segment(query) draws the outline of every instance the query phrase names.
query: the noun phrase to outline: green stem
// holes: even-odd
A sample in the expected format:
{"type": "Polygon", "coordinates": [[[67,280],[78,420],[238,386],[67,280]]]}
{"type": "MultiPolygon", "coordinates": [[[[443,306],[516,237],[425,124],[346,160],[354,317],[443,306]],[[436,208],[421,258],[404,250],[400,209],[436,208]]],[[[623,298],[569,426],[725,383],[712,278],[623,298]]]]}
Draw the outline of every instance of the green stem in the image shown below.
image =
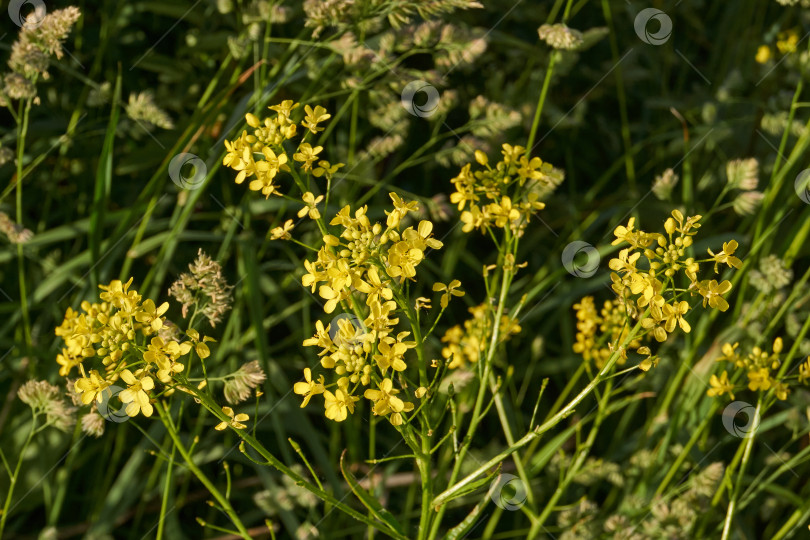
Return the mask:
{"type": "Polygon", "coordinates": [[[9,486],[3,508],[2,515],[0,515],[0,538],[2,538],[5,526],[9,513],[10,506],[23,460],[28,447],[37,431],[37,414],[33,413],[32,423],[31,428],[25,442],[22,447],[13,473],[10,478],[9,486]]]}
{"type": "Polygon", "coordinates": [[[238,530],[241,536],[247,540],[251,539],[250,534],[233,508],[230,503],[194,462],[190,454],[181,441],[167,409],[164,404],[158,403],[156,408],[165,427],[174,444],[174,446],[181,455],[189,469],[206,488],[224,510],[238,530]]]}
{"type": "MultiPolygon", "coordinates": [[[[23,175],[23,161],[25,144],[28,128],[31,99],[21,102],[19,115],[22,119],[22,123],[18,123],[17,146],[17,167],[15,191],[16,199],[16,216],[18,225],[23,226],[23,216],[22,205],[23,189],[22,185],[23,175]]],[[[30,316],[27,295],[25,264],[23,247],[22,243],[17,243],[18,274],[20,291],[20,299],[26,348],[26,354],[30,355],[32,346],[30,316]]]]}
{"type": "Polygon", "coordinates": [[[754,440],[759,423],[760,413],[762,404],[760,396],[757,402],[757,406],[754,415],[753,429],[750,435],[745,439],[743,455],[737,474],[737,480],[731,495],[724,523],[721,540],[727,540],[729,537],[731,524],[736,507],[736,503],[742,487],[744,473],[748,465],[754,440]]]}
{"type": "Polygon", "coordinates": [[[160,514],[160,518],[158,522],[158,527],[156,537],[157,540],[162,540],[165,523],[165,518],[167,511],[168,502],[172,485],[172,471],[177,448],[173,445],[171,452],[171,456],[167,463],[166,479],[165,480],[161,505],[160,514]]]}
{"type": "MultiPolygon", "coordinates": [[[[496,410],[508,445],[511,446],[515,443],[514,437],[509,423],[500,393],[497,392],[497,387],[496,380],[491,372],[489,378],[489,383],[492,392],[496,410]]],[[[515,454],[513,458],[519,478],[526,487],[527,502],[531,510],[535,511],[535,499],[533,491],[529,489],[530,485],[529,478],[522,460],[519,454],[515,454]]]]}
{"type": "MultiPolygon", "coordinates": [[[[488,386],[487,383],[491,367],[492,360],[499,341],[500,325],[506,299],[511,281],[511,273],[504,270],[502,278],[501,287],[498,304],[493,323],[493,328],[488,351],[483,363],[483,370],[471,419],[470,424],[461,447],[456,457],[450,478],[449,485],[453,485],[458,477],[463,462],[477,428],[482,418],[481,411],[488,386]]],[[[436,538],[446,507],[437,503],[437,498],[433,498],[432,506],[439,507],[435,517],[429,538],[436,538]]],[[[516,251],[518,242],[516,238],[512,245],[516,251]]],[[[509,246],[508,238],[503,244],[509,246]]]]}
{"type": "Polygon", "coordinates": [[[531,155],[536,134],[539,125],[541,114],[548,91],[553,72],[553,69],[559,55],[557,51],[553,50],[550,55],[549,64],[547,68],[543,84],[536,108],[534,117],[527,144],[527,154],[531,155]]]}
{"type": "MultiPolygon", "coordinates": [[[[597,385],[605,379],[608,373],[613,367],[620,356],[619,352],[620,348],[617,347],[601,370],[596,376],[577,396],[550,419],[532,431],[528,433],[513,445],[501,452],[468,475],[463,479],[434,498],[432,505],[437,506],[442,505],[478,477],[505,459],[510,455],[551,429],[568,416],[574,412],[576,406],[581,402],[595,389],[597,385]]],[[[640,323],[637,323],[625,339],[623,346],[633,340],[641,327],[640,323]]]]}
{"type": "MultiPolygon", "coordinates": [[[[263,444],[245,430],[231,427],[232,431],[259,454],[265,461],[264,465],[270,466],[294,480],[297,485],[309,491],[325,502],[335,507],[358,521],[373,526],[388,535],[399,540],[408,540],[407,537],[393,530],[382,523],[372,520],[366,515],[348,506],[334,496],[311,483],[303,476],[287,466],[265,448],[263,444]]],[[[195,386],[184,386],[185,390],[198,400],[213,416],[222,421],[229,421],[220,408],[207,394],[197,391],[195,386]]],[[[260,463],[249,456],[244,454],[255,463],[260,463]]]]}

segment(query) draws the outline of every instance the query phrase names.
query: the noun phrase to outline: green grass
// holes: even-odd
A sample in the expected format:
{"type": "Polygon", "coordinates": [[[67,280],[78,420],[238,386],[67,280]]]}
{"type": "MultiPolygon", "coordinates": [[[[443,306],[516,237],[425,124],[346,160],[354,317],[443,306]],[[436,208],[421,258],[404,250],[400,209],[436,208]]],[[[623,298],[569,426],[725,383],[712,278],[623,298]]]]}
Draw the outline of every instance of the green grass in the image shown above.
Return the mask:
{"type": "MultiPolygon", "coordinates": [[[[78,3],[82,13],[47,81],[38,81],[39,105],[13,99],[0,124],[0,147],[15,156],[0,166],[0,210],[34,235],[21,245],[0,234],[0,443],[0,498],[5,503],[14,477],[2,537],[28,539],[53,526],[61,538],[141,538],[296,537],[297,529],[312,526],[325,538],[803,538],[809,523],[807,386],[795,378],[810,352],[808,205],[793,184],[808,164],[808,9],[768,1],[655,3],[673,23],[672,36],[660,46],[644,43],[633,28],[634,18],[647,4],[614,0],[484,2],[484,8],[412,15],[411,25],[432,20],[418,32],[394,16],[416,2],[362,1],[331,16],[343,18],[314,36],[300,3],[288,2],[286,21],[267,23],[269,2],[137,2],[78,3]],[[489,317],[515,312],[523,331],[506,341],[494,338],[475,367],[438,372],[454,382],[455,396],[435,393],[409,436],[372,414],[366,399],[342,424],[325,419],[319,399],[302,409],[292,387],[319,358],[301,343],[315,332],[315,320],[329,321],[319,296],[301,285],[305,261],[315,254],[296,243],[270,240],[269,231],[295,216],[302,203],[292,175],[278,174],[285,197],[263,197],[234,182],[235,171],[223,166],[224,141],[240,136],[246,112],[262,116],[283,99],[326,107],[333,116],[312,140],[332,163],[344,162],[319,210],[327,221],[345,205],[368,205],[370,219],[384,221],[391,190],[427,209],[443,248],[429,252],[409,293],[439,300],[431,284],[459,278],[467,295],[453,300],[424,347],[407,355],[409,380],[433,377],[445,330],[468,319],[467,308],[490,301],[489,317]],[[213,330],[204,322],[197,328],[214,339],[206,375],[222,376],[255,359],[267,375],[262,396],[236,407],[251,417],[248,431],[214,431],[225,403],[218,385],[198,403],[181,392],[155,403],[155,416],[107,424],[101,439],[47,427],[25,444],[32,425],[31,411],[16,393],[31,378],[66,386],[55,359],[62,345],[54,333],[68,308],[98,297],[98,285],[130,278],[143,296],[172,303],[166,317],[181,325],[180,307],[166,292],[201,248],[220,262],[233,289],[233,307],[213,330]],[[611,246],[614,228],[633,217],[642,230],[659,232],[673,209],[704,216],[692,250],[698,257],[734,238],[743,267],[714,276],[732,282],[727,312],[700,308],[700,297],[689,297],[691,333],[677,332],[655,349],[661,362],[646,374],[629,363],[601,370],[572,351],[576,333],[574,304],[585,296],[611,300],[609,260],[624,246],[611,246]],[[495,163],[503,143],[526,145],[566,175],[519,241],[502,237],[462,232],[456,206],[433,196],[453,193],[451,181],[479,148],[495,163]],[[785,341],[778,372],[792,387],[787,399],[746,389],[747,373],[728,368],[736,396],[707,397],[710,377],[728,366],[715,361],[724,342],[768,350],[778,335],[785,341]],[[731,205],[739,193],[725,183],[728,161],[756,157],[761,202],[747,215],[731,205]],[[425,117],[409,114],[400,102],[402,89],[410,81],[426,81],[439,91],[438,111],[425,117]],[[150,127],[126,113],[130,96],[148,90],[174,123],[172,130],[150,127]],[[602,260],[592,277],[575,277],[563,266],[563,251],[574,240],[595,246],[602,260]],[[556,51],[538,38],[538,26],[564,21],[587,37],[581,51],[556,51]],[[169,177],[169,163],[179,153],[193,153],[207,165],[201,185],[184,190],[169,177]],[[758,411],[761,421],[750,438],[729,433],[722,414],[735,399],[758,411]],[[769,292],[756,273],[771,254],[792,270],[792,280],[769,292]],[[650,192],[656,177],[670,167],[681,178],[669,197],[650,192]],[[528,265],[513,276],[501,269],[508,249],[528,265]],[[775,46],[793,28],[799,48],[783,58],[775,46]],[[498,500],[498,473],[517,478],[498,500]],[[753,60],[762,43],[773,51],[767,64],[753,60]],[[499,264],[487,291],[481,267],[499,264]],[[350,31],[361,48],[343,57],[350,31]],[[525,492],[510,511],[508,500],[515,485],[525,492]]],[[[292,234],[307,245],[321,245],[321,230],[307,219],[292,234]]],[[[20,29],[9,20],[0,47],[5,59],[20,29]]],[[[321,178],[311,185],[324,194],[328,184],[321,178]]]]}

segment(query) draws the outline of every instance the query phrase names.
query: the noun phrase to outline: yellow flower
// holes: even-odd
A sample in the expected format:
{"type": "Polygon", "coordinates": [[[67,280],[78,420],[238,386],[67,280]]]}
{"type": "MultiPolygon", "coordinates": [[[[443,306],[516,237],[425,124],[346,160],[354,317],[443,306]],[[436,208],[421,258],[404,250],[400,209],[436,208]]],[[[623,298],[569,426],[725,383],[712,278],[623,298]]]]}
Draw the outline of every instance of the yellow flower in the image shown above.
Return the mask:
{"type": "Polygon", "coordinates": [[[241,184],[248,175],[247,169],[247,165],[252,159],[249,146],[247,139],[248,135],[246,131],[243,131],[239,139],[232,141],[225,140],[226,154],[223,160],[223,165],[239,172],[234,183],[241,184]]]}
{"type": "Polygon", "coordinates": [[[663,317],[663,311],[657,304],[650,304],[650,315],[647,317],[642,319],[641,322],[642,327],[651,331],[654,338],[659,342],[664,342],[667,338],[667,333],[665,329],[666,323],[663,317]]]}
{"type": "Polygon", "coordinates": [[[703,306],[708,305],[721,311],[726,311],[729,307],[729,303],[721,296],[732,290],[732,285],[727,279],[720,283],[715,280],[709,281],[702,281],[697,284],[699,294],[703,297],[703,306]]]}
{"type": "Polygon", "coordinates": [[[748,388],[753,391],[760,390],[768,390],[772,385],[773,381],[770,376],[770,371],[766,368],[760,368],[755,370],[749,371],[747,375],[749,379],[748,388]]]}
{"type": "Polygon", "coordinates": [[[394,204],[394,210],[390,211],[384,211],[387,216],[386,225],[390,228],[398,227],[401,220],[410,212],[416,212],[420,209],[417,201],[408,202],[403,200],[394,192],[390,192],[389,195],[394,204]]]}
{"type": "Polygon", "coordinates": [[[783,54],[787,54],[795,51],[799,40],[799,35],[795,29],[792,29],[778,33],[778,41],[776,43],[777,49],[783,54]]]}
{"type": "Polygon", "coordinates": [[[261,191],[268,199],[271,194],[276,193],[276,187],[272,181],[280,170],[287,170],[287,155],[283,153],[277,155],[273,150],[265,146],[262,150],[265,159],[255,163],[255,172],[257,179],[250,182],[249,189],[253,191],[261,191]]]}
{"type": "Polygon", "coordinates": [[[766,45],[761,45],[758,49],[755,58],[756,62],[762,64],[766,63],[771,57],[771,49],[766,45]]]}
{"type": "Polygon", "coordinates": [[[284,100],[281,104],[267,107],[270,109],[275,111],[288,122],[290,121],[290,117],[291,111],[301,105],[292,101],[294,100],[284,100]]]}
{"type": "Polygon", "coordinates": [[[214,427],[214,430],[221,431],[230,426],[236,429],[243,429],[247,427],[243,422],[249,420],[249,415],[242,413],[235,415],[233,409],[226,406],[222,408],[222,412],[231,419],[230,420],[221,422],[214,427]]]}
{"type": "Polygon", "coordinates": [[[733,345],[729,343],[725,343],[721,348],[722,354],[716,361],[726,361],[731,362],[736,364],[739,360],[739,355],[736,351],[739,346],[739,342],[735,342],[733,345]]]}
{"type": "Polygon", "coordinates": [[[413,278],[416,274],[415,268],[424,258],[424,252],[419,246],[411,242],[402,240],[393,245],[388,251],[388,265],[387,272],[389,276],[394,277],[413,278]]]}
{"type": "Polygon", "coordinates": [[[313,176],[318,177],[325,176],[329,180],[331,180],[338,169],[342,168],[345,165],[342,163],[338,163],[333,165],[329,162],[325,160],[318,161],[318,167],[314,168],[312,171],[313,176]]]}
{"type": "Polygon", "coordinates": [[[114,280],[108,285],[98,285],[104,292],[99,295],[102,300],[111,304],[118,309],[128,312],[132,311],[136,304],[140,302],[141,296],[135,291],[128,291],[133,281],[131,277],[125,284],[119,280],[114,280]]]}
{"type": "Polygon", "coordinates": [[[137,378],[130,370],[126,369],[121,372],[121,378],[129,387],[119,393],[120,400],[127,405],[125,410],[127,415],[131,417],[137,416],[140,413],[147,417],[151,416],[153,412],[153,408],[149,401],[149,397],[146,392],[154,388],[154,381],[146,373],[139,370],[137,378]]]}
{"type": "Polygon", "coordinates": [[[649,347],[644,346],[638,348],[636,352],[643,355],[647,355],[647,357],[639,364],[639,368],[643,371],[647,372],[652,368],[658,366],[659,359],[657,355],[652,355],[649,347]]]}
{"type": "Polygon", "coordinates": [[[720,396],[728,392],[732,400],[734,399],[733,388],[735,387],[729,381],[727,372],[724,370],[719,378],[714,373],[710,378],[710,382],[711,388],[707,390],[707,395],[711,397],[720,396]]]}
{"type": "Polygon", "coordinates": [[[97,370],[91,370],[89,377],[84,377],[84,370],[81,369],[83,377],[77,380],[74,385],[75,391],[82,394],[81,399],[82,403],[89,404],[95,400],[100,403],[103,398],[103,393],[112,383],[101,377],[97,370]]]}
{"type": "Polygon", "coordinates": [[[312,396],[324,393],[325,389],[323,376],[321,375],[317,381],[313,381],[310,368],[305,368],[303,373],[306,382],[295,382],[293,389],[295,393],[304,396],[301,408],[304,408],[309,402],[312,396]]]}
{"type": "Polygon", "coordinates": [[[739,244],[734,240],[732,240],[723,244],[723,250],[718,254],[713,253],[711,249],[707,250],[714,260],[715,261],[714,272],[717,273],[717,268],[718,264],[728,264],[729,267],[733,267],[738,269],[741,268],[742,264],[741,260],[733,255],[739,244]]]}
{"type": "Polygon", "coordinates": [[[316,106],[314,110],[308,105],[305,105],[305,109],[306,115],[304,121],[302,121],[302,125],[310,130],[311,133],[316,134],[324,129],[323,127],[319,127],[318,124],[331,118],[331,115],[327,113],[326,109],[319,105],[316,106]]]}
{"type": "Polygon", "coordinates": [[[305,172],[311,169],[313,163],[318,159],[316,155],[323,150],[323,146],[317,146],[313,148],[309,143],[301,143],[298,149],[298,152],[293,155],[293,159],[296,161],[302,162],[302,167],[305,172]]]}
{"type": "Polygon", "coordinates": [[[287,240],[291,239],[290,231],[294,229],[294,224],[292,220],[288,218],[282,226],[277,227],[273,228],[270,232],[270,240],[287,240]]]}
{"type": "Polygon", "coordinates": [[[520,213],[517,207],[513,207],[511,197],[505,196],[501,198],[500,203],[491,203],[489,206],[489,214],[494,217],[494,223],[496,227],[503,228],[520,218],[520,213]]]}
{"type": "Polygon", "coordinates": [[[386,378],[379,383],[379,390],[369,389],[365,390],[364,397],[374,402],[373,410],[374,414],[383,416],[391,413],[390,421],[393,425],[397,426],[402,424],[402,417],[400,413],[409,411],[414,409],[413,403],[404,402],[395,395],[400,391],[393,389],[392,379],[386,378]]]}
{"type": "Polygon", "coordinates": [[[365,280],[357,278],[354,283],[354,287],[361,292],[368,295],[366,301],[368,306],[375,302],[379,302],[381,298],[385,300],[391,300],[393,297],[393,292],[389,287],[389,281],[382,282],[377,269],[375,266],[370,266],[366,272],[365,280]]]}
{"type": "Polygon", "coordinates": [[[631,244],[633,243],[632,241],[634,233],[634,229],[635,217],[631,217],[628,222],[627,226],[619,225],[614,230],[614,235],[616,238],[611,243],[611,245],[617,245],[622,242],[625,241],[631,244]]]}
{"type": "Polygon", "coordinates": [[[162,328],[163,324],[162,315],[168,310],[169,306],[168,302],[165,302],[157,307],[151,299],[147,299],[141,306],[141,311],[135,314],[136,320],[150,327],[152,331],[157,332],[162,328]]]}
{"type": "Polygon", "coordinates": [[[676,322],[684,332],[688,334],[691,330],[691,327],[684,317],[684,315],[689,311],[689,305],[685,300],[671,305],[669,304],[664,305],[663,310],[663,316],[666,322],[665,327],[667,332],[671,333],[675,330],[676,322]]]}
{"type": "Polygon", "coordinates": [[[325,406],[325,416],[329,419],[340,422],[346,419],[349,413],[354,413],[355,402],[360,399],[349,394],[343,388],[337,388],[334,394],[328,390],[324,390],[325,406]]]}
{"type": "Polygon", "coordinates": [[[415,341],[402,341],[411,333],[407,332],[402,332],[397,335],[396,340],[388,336],[382,338],[378,344],[378,353],[373,358],[384,375],[390,367],[395,371],[403,371],[408,367],[403,358],[408,349],[413,348],[417,345],[415,341]]]}
{"type": "Polygon", "coordinates": [[[457,288],[461,286],[460,280],[453,280],[447,285],[440,283],[435,283],[433,286],[433,292],[445,291],[440,300],[441,309],[446,309],[452,296],[462,297],[465,293],[457,288]]]}
{"type": "Polygon", "coordinates": [[[774,388],[774,393],[779,400],[786,400],[789,392],[789,388],[786,384],[781,382],[777,382],[774,388]]]}
{"type": "Polygon", "coordinates": [[[810,356],[808,356],[807,360],[801,364],[800,363],[799,370],[799,377],[798,375],[799,382],[803,382],[810,379],[810,356]]]}
{"type": "Polygon", "coordinates": [[[310,191],[303,194],[302,199],[306,205],[306,206],[300,209],[297,214],[299,218],[302,218],[308,214],[310,219],[316,220],[320,218],[320,214],[316,206],[324,199],[323,195],[320,195],[316,198],[310,191]]]}
{"type": "Polygon", "coordinates": [[[67,349],[63,347],[62,353],[57,355],[56,361],[61,366],[59,370],[60,377],[69,375],[72,368],[81,364],[83,357],[74,355],[67,349]]]}

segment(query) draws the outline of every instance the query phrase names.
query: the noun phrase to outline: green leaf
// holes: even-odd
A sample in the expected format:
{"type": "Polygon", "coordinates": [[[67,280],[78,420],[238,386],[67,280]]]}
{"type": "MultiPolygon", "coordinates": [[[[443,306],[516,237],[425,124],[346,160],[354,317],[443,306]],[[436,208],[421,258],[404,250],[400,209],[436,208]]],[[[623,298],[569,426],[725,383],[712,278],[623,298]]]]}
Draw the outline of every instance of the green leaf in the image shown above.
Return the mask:
{"type": "Polygon", "coordinates": [[[389,525],[392,530],[404,535],[403,530],[401,525],[392,514],[381,505],[379,501],[360,486],[356,478],[348,469],[345,465],[346,450],[344,450],[340,459],[340,467],[343,475],[353,492],[364,506],[370,511],[375,518],[389,525]]]}

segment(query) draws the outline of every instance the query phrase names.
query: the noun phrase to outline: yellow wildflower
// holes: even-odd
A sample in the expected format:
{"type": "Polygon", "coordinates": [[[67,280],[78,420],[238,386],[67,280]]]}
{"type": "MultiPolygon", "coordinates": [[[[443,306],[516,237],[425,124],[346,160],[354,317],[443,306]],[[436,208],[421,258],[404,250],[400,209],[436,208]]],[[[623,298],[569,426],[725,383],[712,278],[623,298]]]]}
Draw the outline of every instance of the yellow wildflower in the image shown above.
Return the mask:
{"type": "Polygon", "coordinates": [[[307,205],[300,209],[297,214],[299,218],[303,218],[304,216],[308,215],[310,219],[316,220],[320,218],[320,214],[317,208],[317,206],[324,198],[323,194],[316,197],[310,192],[303,193],[302,200],[307,205]]]}
{"type": "Polygon", "coordinates": [[[296,382],[293,389],[295,393],[304,396],[301,408],[304,408],[309,402],[312,396],[324,393],[325,389],[323,376],[321,375],[317,381],[313,381],[310,368],[305,368],[303,373],[304,373],[305,382],[296,382]]]}
{"type": "Polygon", "coordinates": [[[717,254],[713,253],[711,249],[707,250],[714,260],[715,261],[714,272],[717,273],[717,268],[718,264],[728,264],[729,267],[737,268],[737,269],[741,268],[742,264],[741,260],[733,255],[739,244],[734,240],[732,240],[723,244],[723,250],[717,254]]]}
{"type": "Polygon", "coordinates": [[[302,167],[304,171],[308,171],[312,168],[312,164],[318,159],[317,155],[323,150],[322,146],[313,147],[308,143],[301,143],[298,149],[298,152],[293,155],[294,160],[302,163],[302,167]]]}
{"type": "Polygon", "coordinates": [[[150,403],[148,394],[146,392],[154,388],[154,381],[142,369],[136,372],[137,376],[132,373],[128,368],[121,372],[121,380],[127,384],[128,388],[119,393],[119,397],[123,403],[127,404],[126,409],[126,414],[131,417],[137,416],[140,413],[147,417],[151,416],[153,412],[153,408],[150,403]]]}
{"type": "Polygon", "coordinates": [[[327,113],[326,109],[318,105],[314,110],[308,105],[305,105],[306,116],[302,124],[305,127],[310,130],[311,133],[316,134],[324,129],[323,127],[319,127],[318,124],[331,118],[331,115],[327,113]]]}
{"type": "Polygon", "coordinates": [[[287,240],[291,239],[290,231],[294,229],[294,225],[293,220],[289,219],[284,222],[285,223],[281,226],[273,228],[270,232],[270,240],[287,240]]]}
{"type": "Polygon", "coordinates": [[[707,395],[711,397],[720,396],[728,392],[732,400],[734,399],[733,388],[734,390],[734,385],[729,382],[727,372],[723,371],[718,379],[716,374],[711,374],[710,381],[711,388],[707,389],[707,395]]]}
{"type": "Polygon", "coordinates": [[[324,390],[325,406],[325,416],[330,419],[339,422],[345,420],[350,412],[353,413],[354,411],[355,402],[360,399],[347,393],[344,389],[339,388],[333,393],[328,390],[324,390]]]}
{"type": "Polygon", "coordinates": [[[433,291],[437,292],[441,291],[445,293],[441,296],[440,304],[442,309],[446,309],[452,296],[462,297],[465,293],[457,288],[461,286],[460,280],[453,280],[447,285],[440,283],[435,283],[433,286],[433,291]]]}
{"type": "Polygon", "coordinates": [[[230,420],[221,422],[214,427],[215,430],[220,431],[224,430],[229,426],[230,426],[236,429],[245,429],[247,426],[242,422],[249,421],[249,415],[243,413],[235,414],[232,408],[226,406],[222,408],[222,412],[231,419],[230,420]]]}

